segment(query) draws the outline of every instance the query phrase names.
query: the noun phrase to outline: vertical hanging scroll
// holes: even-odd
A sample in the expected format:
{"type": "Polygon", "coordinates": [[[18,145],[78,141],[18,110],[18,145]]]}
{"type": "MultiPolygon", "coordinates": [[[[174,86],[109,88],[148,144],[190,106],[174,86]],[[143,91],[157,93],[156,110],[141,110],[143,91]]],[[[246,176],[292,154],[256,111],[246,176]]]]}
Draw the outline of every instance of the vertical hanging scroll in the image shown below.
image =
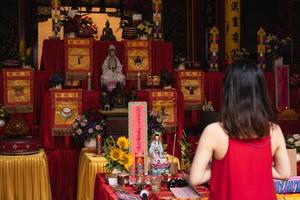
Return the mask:
{"type": "Polygon", "coordinates": [[[59,38],[60,28],[59,20],[60,18],[60,0],[52,0],[52,12],[51,10],[52,14],[52,31],[51,35],[54,39],[59,38]]]}
{"type": "Polygon", "coordinates": [[[266,37],[266,33],[262,27],[258,30],[257,35],[257,44],[258,42],[257,46],[258,62],[258,66],[262,68],[264,71],[266,67],[265,61],[265,57],[266,49],[265,43],[266,37]]]}
{"type": "Polygon", "coordinates": [[[240,43],[240,0],[226,0],[225,3],[225,56],[228,61],[231,61],[239,55],[240,43]]]}
{"type": "Polygon", "coordinates": [[[219,33],[218,29],[214,26],[210,31],[209,39],[210,43],[210,52],[209,67],[208,71],[218,71],[218,61],[219,43],[219,33]]]}
{"type": "Polygon", "coordinates": [[[153,39],[158,40],[163,40],[162,23],[162,0],[152,0],[153,6],[153,24],[154,22],[153,31],[153,39]]]}

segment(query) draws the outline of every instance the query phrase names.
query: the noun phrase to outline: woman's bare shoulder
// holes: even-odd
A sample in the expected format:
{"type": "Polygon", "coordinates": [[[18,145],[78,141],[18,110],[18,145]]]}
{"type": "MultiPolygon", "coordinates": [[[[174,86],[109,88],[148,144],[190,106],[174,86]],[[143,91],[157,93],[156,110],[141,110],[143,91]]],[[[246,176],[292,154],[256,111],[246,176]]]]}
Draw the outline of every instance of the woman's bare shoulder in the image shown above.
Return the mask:
{"type": "Polygon", "coordinates": [[[207,125],[203,132],[204,135],[206,135],[211,138],[218,138],[222,136],[227,136],[227,135],[224,130],[220,122],[213,122],[215,123],[210,123],[212,124],[207,125]]]}

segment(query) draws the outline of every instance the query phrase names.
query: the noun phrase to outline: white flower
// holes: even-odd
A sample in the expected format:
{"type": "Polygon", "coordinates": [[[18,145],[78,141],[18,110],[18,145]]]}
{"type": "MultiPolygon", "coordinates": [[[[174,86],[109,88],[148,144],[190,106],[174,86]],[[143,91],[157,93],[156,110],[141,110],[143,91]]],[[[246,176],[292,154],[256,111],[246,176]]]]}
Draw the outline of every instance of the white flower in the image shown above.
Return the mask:
{"type": "Polygon", "coordinates": [[[86,123],[85,122],[81,122],[80,124],[82,127],[86,126],[86,123]]]}
{"type": "Polygon", "coordinates": [[[77,129],[76,133],[78,134],[76,135],[81,135],[82,134],[82,130],[81,129],[77,129]]]}
{"type": "Polygon", "coordinates": [[[296,147],[300,147],[300,141],[296,141],[295,144],[296,147]]]}
{"type": "Polygon", "coordinates": [[[93,128],[89,128],[88,131],[88,133],[92,134],[94,132],[93,128]]]}
{"type": "Polygon", "coordinates": [[[80,123],[76,122],[73,124],[73,128],[77,128],[77,127],[79,124],[80,123]]]}
{"type": "Polygon", "coordinates": [[[293,134],[293,138],[296,140],[299,140],[300,139],[300,135],[298,134],[293,134]]]}
{"type": "Polygon", "coordinates": [[[294,138],[288,138],[287,142],[289,143],[293,143],[294,142],[294,138]]]}
{"type": "Polygon", "coordinates": [[[101,128],[101,126],[100,125],[96,125],[95,128],[95,129],[99,131],[101,128]]]}

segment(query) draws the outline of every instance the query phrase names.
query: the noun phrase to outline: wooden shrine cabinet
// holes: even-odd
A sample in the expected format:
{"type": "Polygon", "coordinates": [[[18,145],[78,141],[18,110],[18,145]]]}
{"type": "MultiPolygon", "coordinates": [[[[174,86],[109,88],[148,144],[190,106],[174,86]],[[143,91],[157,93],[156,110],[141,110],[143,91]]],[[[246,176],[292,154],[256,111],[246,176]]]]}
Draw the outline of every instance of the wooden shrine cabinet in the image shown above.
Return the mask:
{"type": "Polygon", "coordinates": [[[112,136],[113,138],[117,138],[120,136],[124,136],[128,137],[128,109],[126,108],[121,108],[119,109],[113,109],[110,111],[101,111],[101,113],[106,121],[106,136],[112,136]]]}

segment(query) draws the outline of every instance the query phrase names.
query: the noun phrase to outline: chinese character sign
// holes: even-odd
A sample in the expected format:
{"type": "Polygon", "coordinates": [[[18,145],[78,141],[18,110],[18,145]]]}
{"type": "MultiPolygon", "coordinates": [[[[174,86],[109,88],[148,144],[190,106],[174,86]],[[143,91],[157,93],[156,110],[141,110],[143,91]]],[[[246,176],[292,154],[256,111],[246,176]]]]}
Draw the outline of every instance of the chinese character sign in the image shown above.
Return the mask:
{"type": "MultiPolygon", "coordinates": [[[[129,122],[128,120],[129,126],[129,140],[130,148],[129,148],[131,153],[134,157],[142,155],[143,156],[147,156],[147,138],[148,140],[147,133],[147,102],[129,102],[129,112],[128,110],[129,118],[129,122]]],[[[144,172],[148,172],[147,164],[148,160],[144,158],[144,172]]],[[[135,163],[134,164],[133,162],[132,173],[135,173],[135,163]]]]}
{"type": "Polygon", "coordinates": [[[240,0],[226,0],[225,3],[225,51],[226,59],[232,59],[234,58],[234,54],[240,49],[240,0]]]}

